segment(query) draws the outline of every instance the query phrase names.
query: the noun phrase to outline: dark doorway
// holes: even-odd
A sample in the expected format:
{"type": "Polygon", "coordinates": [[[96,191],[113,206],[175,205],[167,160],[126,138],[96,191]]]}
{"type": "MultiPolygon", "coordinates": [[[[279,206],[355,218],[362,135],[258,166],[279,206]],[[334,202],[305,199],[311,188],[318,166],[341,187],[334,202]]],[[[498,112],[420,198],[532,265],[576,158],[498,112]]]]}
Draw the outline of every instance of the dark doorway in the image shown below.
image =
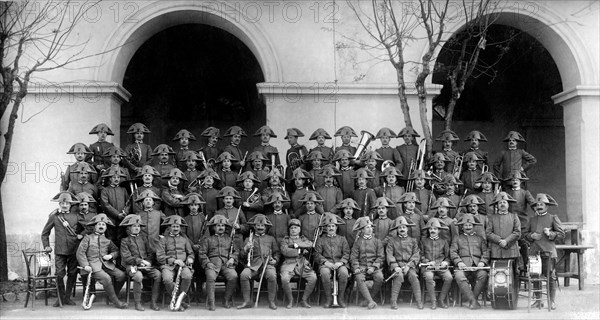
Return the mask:
{"type": "MultiPolygon", "coordinates": [[[[486,135],[489,143],[482,143],[482,149],[489,151],[490,165],[500,155],[500,151],[506,148],[506,143],[502,141],[509,131],[516,130],[523,135],[527,143],[519,145],[537,158],[538,162],[528,173],[529,177],[528,188],[534,196],[539,192],[551,194],[561,204],[566,204],[565,140],[562,107],[553,103],[551,97],[562,91],[562,81],[557,67],[547,50],[532,36],[512,27],[501,25],[493,25],[488,35],[486,49],[481,51],[480,59],[485,63],[490,64],[496,61],[499,54],[504,54],[492,71],[469,80],[456,108],[452,128],[461,138],[457,151],[461,151],[468,148],[468,144],[462,141],[471,130],[480,130],[486,135]]],[[[445,74],[439,71],[434,74],[433,81],[444,86],[440,95],[434,99],[434,105],[439,104],[443,106],[448,102],[450,93],[449,84],[445,74]]],[[[442,50],[437,61],[439,63],[448,63],[456,52],[451,40],[442,50]]],[[[434,113],[433,129],[435,137],[444,127],[443,119],[434,113]]],[[[566,219],[566,212],[559,210],[561,219],[566,219]]],[[[438,142],[433,148],[442,149],[438,142]]]]}
{"type": "MultiPolygon", "coordinates": [[[[233,35],[219,28],[198,24],[184,24],[167,29],[153,36],[139,48],[129,63],[122,84],[132,95],[132,99],[121,107],[121,147],[133,142],[133,138],[125,133],[129,126],[137,121],[147,125],[152,132],[145,140],[153,147],[162,143],[170,144],[174,149],[178,149],[178,143],[171,140],[180,129],[187,129],[197,137],[198,141],[191,141],[190,146],[194,150],[206,144],[206,140],[200,137],[201,131],[210,126],[221,128],[221,136],[227,128],[233,125],[241,126],[249,135],[266,122],[266,108],[257,91],[256,84],[264,81],[264,76],[257,60],[245,44],[233,35]]],[[[242,148],[248,149],[249,145],[254,144],[248,139],[242,139],[242,148]]],[[[229,143],[227,138],[219,144],[229,143]]]]}

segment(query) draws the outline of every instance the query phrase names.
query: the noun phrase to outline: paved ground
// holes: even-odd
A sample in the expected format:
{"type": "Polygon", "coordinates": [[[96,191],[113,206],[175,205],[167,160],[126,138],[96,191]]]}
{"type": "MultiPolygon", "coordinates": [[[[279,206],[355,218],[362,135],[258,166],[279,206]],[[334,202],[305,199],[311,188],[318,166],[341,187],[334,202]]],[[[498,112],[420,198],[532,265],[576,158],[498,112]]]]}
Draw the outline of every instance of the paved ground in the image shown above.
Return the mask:
{"type": "MultiPolygon", "coordinates": [[[[7,302],[0,303],[0,318],[5,319],[117,319],[233,319],[386,319],[395,318],[418,319],[550,319],[600,319],[600,285],[587,285],[584,291],[578,291],[575,281],[575,285],[567,288],[562,287],[557,297],[558,309],[549,313],[547,309],[527,311],[526,298],[520,298],[518,310],[496,310],[491,308],[489,304],[480,310],[472,311],[465,307],[455,307],[433,310],[427,309],[419,310],[401,302],[399,310],[391,310],[388,304],[369,310],[355,306],[344,309],[326,309],[314,306],[310,309],[286,309],[280,306],[278,310],[274,311],[267,309],[266,305],[262,304],[256,309],[234,310],[228,310],[219,306],[215,312],[209,312],[204,308],[204,304],[193,303],[191,308],[184,312],[172,312],[165,310],[156,312],[149,310],[139,312],[131,308],[127,310],[121,310],[105,305],[103,298],[96,302],[91,310],[84,311],[80,305],[65,307],[61,309],[45,306],[43,300],[36,300],[36,310],[32,311],[30,307],[23,309],[23,301],[7,302]]],[[[77,303],[81,302],[79,293],[77,303]]]]}

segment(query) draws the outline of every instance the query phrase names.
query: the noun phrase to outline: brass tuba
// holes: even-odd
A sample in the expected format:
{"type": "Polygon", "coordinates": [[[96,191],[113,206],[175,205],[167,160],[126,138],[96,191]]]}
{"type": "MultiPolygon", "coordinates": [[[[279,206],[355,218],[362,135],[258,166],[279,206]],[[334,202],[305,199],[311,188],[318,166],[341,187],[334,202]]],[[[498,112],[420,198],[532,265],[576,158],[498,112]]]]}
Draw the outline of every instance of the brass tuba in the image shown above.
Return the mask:
{"type": "MultiPolygon", "coordinates": [[[[298,149],[298,153],[294,152],[290,152],[287,156],[287,162],[289,167],[291,167],[292,171],[296,169],[302,165],[304,161],[304,156],[302,150],[302,146],[298,149]]],[[[274,165],[274,159],[272,164],[274,165]]]]}
{"type": "Polygon", "coordinates": [[[360,159],[366,150],[367,147],[370,143],[372,141],[375,139],[375,136],[367,131],[362,130],[364,131],[361,131],[361,138],[357,147],[357,149],[354,155],[353,155],[356,160],[360,159]]]}

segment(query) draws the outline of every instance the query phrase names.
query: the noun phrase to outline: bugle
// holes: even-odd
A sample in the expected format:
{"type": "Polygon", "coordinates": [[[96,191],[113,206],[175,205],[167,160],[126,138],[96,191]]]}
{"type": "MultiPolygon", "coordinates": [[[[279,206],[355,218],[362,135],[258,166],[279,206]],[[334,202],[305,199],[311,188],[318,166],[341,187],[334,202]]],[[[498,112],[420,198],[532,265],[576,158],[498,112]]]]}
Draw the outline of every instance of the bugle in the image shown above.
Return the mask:
{"type": "Polygon", "coordinates": [[[357,149],[354,155],[353,155],[356,160],[360,159],[365,151],[367,147],[370,143],[372,141],[375,139],[375,136],[367,131],[362,130],[364,131],[361,131],[361,138],[357,147],[357,149]]]}

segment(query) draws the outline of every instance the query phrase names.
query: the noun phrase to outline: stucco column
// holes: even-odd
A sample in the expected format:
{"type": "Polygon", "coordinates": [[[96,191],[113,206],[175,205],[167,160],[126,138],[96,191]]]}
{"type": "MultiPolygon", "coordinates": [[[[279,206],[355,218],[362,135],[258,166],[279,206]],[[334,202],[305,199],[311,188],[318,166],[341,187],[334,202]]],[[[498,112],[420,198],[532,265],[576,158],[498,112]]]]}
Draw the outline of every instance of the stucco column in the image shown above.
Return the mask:
{"type": "Polygon", "coordinates": [[[572,89],[553,96],[554,102],[563,106],[564,112],[566,163],[567,215],[570,221],[582,221],[583,225],[581,232],[582,244],[595,246],[594,250],[587,250],[584,259],[585,276],[587,283],[599,283],[598,272],[598,266],[600,262],[598,256],[598,249],[600,232],[600,197],[600,146],[600,98],[598,86],[578,86],[572,89]]]}

